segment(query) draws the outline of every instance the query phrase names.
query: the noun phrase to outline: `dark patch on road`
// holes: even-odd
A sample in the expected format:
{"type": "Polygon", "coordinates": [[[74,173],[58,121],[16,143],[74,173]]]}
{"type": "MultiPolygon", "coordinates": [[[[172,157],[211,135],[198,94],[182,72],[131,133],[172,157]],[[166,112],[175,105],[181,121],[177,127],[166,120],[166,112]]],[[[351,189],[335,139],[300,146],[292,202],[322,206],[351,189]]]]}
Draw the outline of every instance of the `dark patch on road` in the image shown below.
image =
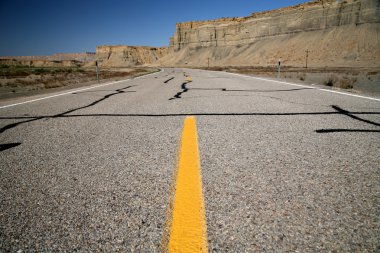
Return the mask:
{"type": "Polygon", "coordinates": [[[8,143],[6,144],[0,144],[0,152],[4,151],[5,150],[13,148],[18,146],[22,144],[20,143],[8,143]]]}
{"type": "Polygon", "coordinates": [[[182,94],[186,92],[188,92],[189,89],[188,89],[186,85],[189,81],[182,83],[181,87],[182,91],[181,91],[176,94],[171,98],[168,100],[179,99],[180,99],[182,94]]]}
{"type": "MultiPolygon", "coordinates": [[[[259,113],[261,112],[252,113],[248,112],[244,113],[195,113],[189,112],[191,113],[155,114],[80,114],[62,115],[57,117],[65,118],[78,117],[112,117],[173,117],[192,116],[190,115],[199,116],[305,116],[328,115],[339,115],[339,112],[329,111],[324,112],[297,112],[291,113],[293,112],[283,113],[259,113]]],[[[30,116],[18,116],[10,117],[4,116],[0,118],[1,119],[33,119],[36,117],[30,116]]],[[[380,115],[380,112],[350,112],[351,114],[360,115],[380,115]]],[[[38,116],[39,119],[49,118],[53,118],[55,116],[38,116]]]]}
{"type": "Polygon", "coordinates": [[[321,129],[314,131],[317,133],[328,133],[345,132],[355,132],[372,133],[380,133],[380,130],[376,130],[362,129],[321,129]]]}
{"type": "Polygon", "coordinates": [[[223,88],[191,88],[188,90],[213,90],[227,92],[256,92],[260,93],[275,92],[285,92],[292,91],[305,90],[309,90],[313,88],[303,88],[279,90],[261,90],[257,89],[249,90],[234,90],[223,88]]]}
{"type": "Polygon", "coordinates": [[[233,92],[258,92],[262,93],[273,92],[287,92],[292,91],[307,90],[314,89],[312,88],[302,88],[290,89],[274,90],[261,90],[257,89],[249,90],[232,90],[223,88],[222,91],[233,92]]]}
{"type": "Polygon", "coordinates": [[[190,90],[210,90],[223,91],[223,88],[190,88],[190,90]]]}
{"type": "Polygon", "coordinates": [[[360,121],[377,126],[380,126],[380,124],[372,121],[360,118],[354,115],[350,112],[343,109],[335,105],[332,105],[331,107],[340,113],[349,117],[356,120],[360,121]]]}
{"type": "MultiPolygon", "coordinates": [[[[257,89],[249,90],[232,90],[224,88],[187,88],[186,84],[191,81],[186,81],[188,82],[184,82],[181,86],[182,91],[179,92],[171,98],[168,100],[173,100],[179,98],[181,98],[182,93],[186,92],[190,90],[206,90],[210,91],[215,90],[213,91],[232,92],[255,92],[260,93],[279,92],[289,92],[303,90],[313,90],[313,88],[299,88],[291,89],[271,90],[261,90],[257,89]]],[[[170,79],[166,81],[165,82],[172,80],[170,79]]]]}
{"type": "MultiPolygon", "coordinates": [[[[266,92],[288,92],[313,89],[314,88],[302,88],[275,90],[229,90],[225,88],[189,88],[186,86],[187,82],[186,82],[181,85],[182,91],[179,92],[171,98],[169,100],[179,99],[184,92],[188,92],[190,90],[217,90],[225,92],[229,91],[230,92],[259,92],[257,93],[266,92]]],[[[355,115],[361,113],[356,113],[345,110],[335,105],[330,106],[337,112],[328,113],[330,112],[322,113],[315,113],[319,115],[324,114],[341,114],[349,117],[355,120],[359,121],[376,126],[380,126],[380,123],[365,119],[363,119],[355,115]]],[[[189,114],[187,115],[202,116],[236,116],[251,115],[249,116],[258,115],[263,115],[272,116],[279,115],[277,116],[284,115],[282,116],[289,115],[298,115],[296,114],[287,113],[279,114],[274,113],[270,114],[261,113],[251,114],[238,114],[240,113],[234,114],[209,114],[189,114]]],[[[343,132],[344,129],[319,129],[314,132],[318,133],[339,132],[343,132]]],[[[360,129],[356,131],[353,129],[346,129],[346,132],[379,132],[376,130],[370,130],[360,129]]],[[[311,115],[314,113],[301,113],[300,115],[311,115]]],[[[365,114],[373,114],[371,113],[362,113],[365,114]]],[[[277,99],[282,99],[278,98],[274,98],[277,99]]]]}
{"type": "Polygon", "coordinates": [[[35,121],[46,118],[44,117],[34,117],[28,120],[14,123],[10,124],[7,125],[1,128],[0,129],[0,133],[2,133],[21,124],[22,124],[35,121]]]}
{"type": "Polygon", "coordinates": [[[7,125],[1,128],[0,129],[0,133],[2,133],[19,125],[43,119],[56,118],[58,118],[66,115],[73,112],[83,109],[88,108],[97,104],[115,95],[125,93],[127,92],[123,90],[128,89],[136,85],[131,85],[124,88],[118,89],[113,93],[106,95],[102,98],[95,101],[85,106],[80,107],[58,114],[51,116],[26,117],[23,118],[30,118],[27,120],[10,124],[7,125]]]}
{"type": "MultiPolygon", "coordinates": [[[[376,126],[380,126],[380,124],[376,122],[364,119],[361,118],[353,114],[357,114],[359,113],[354,113],[343,109],[338,106],[334,105],[332,105],[330,106],[338,112],[335,113],[347,116],[355,120],[359,121],[372,125],[376,126]]],[[[364,132],[369,133],[374,132],[380,132],[380,130],[364,129],[319,129],[314,132],[319,133],[327,133],[346,132],[364,132]]],[[[373,113],[376,114],[378,113],[373,113]]]]}
{"type": "MultiPolygon", "coordinates": [[[[79,92],[71,93],[74,95],[86,93],[90,93],[105,92],[111,92],[115,90],[90,90],[92,91],[87,91],[79,92]]],[[[127,91],[130,92],[136,92],[134,91],[127,91]]]]}
{"type": "Polygon", "coordinates": [[[166,83],[167,83],[174,79],[176,77],[172,77],[167,80],[163,82],[166,83]]]}
{"type": "MultiPolygon", "coordinates": [[[[330,106],[336,111],[320,112],[299,112],[291,113],[293,112],[285,113],[262,113],[258,112],[254,113],[191,113],[165,114],[75,114],[67,115],[70,113],[93,106],[115,95],[125,93],[125,90],[134,86],[128,86],[122,89],[118,89],[113,93],[109,94],[100,99],[93,102],[88,105],[77,108],[58,114],[51,116],[26,116],[4,117],[0,117],[0,119],[28,119],[23,121],[6,125],[0,129],[0,133],[22,124],[43,119],[62,118],[89,117],[170,117],[199,116],[306,116],[329,115],[344,115],[348,116],[352,119],[376,126],[380,126],[379,123],[361,118],[355,115],[380,115],[380,112],[353,112],[345,110],[335,105],[330,106]]],[[[380,132],[380,130],[364,129],[319,129],[314,131],[318,133],[353,132],[360,132],[375,133],[380,132]]],[[[180,98],[183,93],[188,91],[190,89],[185,85],[189,82],[185,82],[181,85],[182,91],[177,93],[174,97],[168,100],[180,98]]]]}
{"type": "Polygon", "coordinates": [[[61,116],[75,111],[91,107],[113,96],[118,94],[127,93],[124,90],[128,89],[134,86],[135,85],[129,85],[131,86],[127,86],[127,87],[115,90],[115,92],[104,96],[104,97],[91,103],[88,105],[81,107],[70,110],[63,113],[52,116],[53,118],[61,116]]]}

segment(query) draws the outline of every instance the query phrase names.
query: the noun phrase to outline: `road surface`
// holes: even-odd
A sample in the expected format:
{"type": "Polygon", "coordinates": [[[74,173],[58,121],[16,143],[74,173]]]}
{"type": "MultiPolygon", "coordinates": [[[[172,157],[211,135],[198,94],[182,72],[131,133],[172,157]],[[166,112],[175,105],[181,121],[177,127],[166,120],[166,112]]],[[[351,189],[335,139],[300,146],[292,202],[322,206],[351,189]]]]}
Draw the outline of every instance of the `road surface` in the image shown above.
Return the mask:
{"type": "Polygon", "coordinates": [[[164,249],[168,238],[171,212],[170,204],[174,193],[181,135],[186,116],[193,115],[196,119],[208,245],[209,252],[380,252],[380,100],[329,92],[314,86],[297,86],[293,84],[219,72],[182,69],[165,69],[161,72],[143,77],[61,94],[44,95],[0,103],[0,252],[92,252],[97,251],[116,252],[159,252],[164,249]]]}

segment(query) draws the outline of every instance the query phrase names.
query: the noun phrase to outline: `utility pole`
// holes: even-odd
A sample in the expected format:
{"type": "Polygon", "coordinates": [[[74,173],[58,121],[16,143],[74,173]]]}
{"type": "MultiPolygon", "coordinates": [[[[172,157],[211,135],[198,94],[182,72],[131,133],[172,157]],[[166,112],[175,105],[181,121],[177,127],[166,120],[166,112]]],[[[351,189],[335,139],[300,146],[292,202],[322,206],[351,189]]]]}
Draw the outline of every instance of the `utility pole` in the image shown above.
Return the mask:
{"type": "Polygon", "coordinates": [[[96,69],[97,81],[99,84],[99,74],[98,61],[96,61],[96,69]]]}
{"type": "Polygon", "coordinates": [[[278,78],[280,78],[281,66],[281,58],[279,58],[278,65],[278,78]]]}
{"type": "Polygon", "coordinates": [[[307,49],[306,52],[306,70],[308,67],[308,55],[310,51],[307,49]]]}

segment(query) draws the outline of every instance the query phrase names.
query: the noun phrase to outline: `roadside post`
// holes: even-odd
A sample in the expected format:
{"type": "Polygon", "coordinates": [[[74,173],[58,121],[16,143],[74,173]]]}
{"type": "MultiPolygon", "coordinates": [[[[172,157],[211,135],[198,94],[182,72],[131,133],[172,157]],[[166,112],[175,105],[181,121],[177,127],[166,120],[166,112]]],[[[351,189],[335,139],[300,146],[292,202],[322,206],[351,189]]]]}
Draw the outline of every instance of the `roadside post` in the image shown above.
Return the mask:
{"type": "Polygon", "coordinates": [[[279,58],[278,65],[278,78],[280,78],[281,64],[281,58],[279,58]]]}
{"type": "Polygon", "coordinates": [[[96,69],[97,81],[99,84],[99,72],[98,63],[96,60],[96,69]]]}

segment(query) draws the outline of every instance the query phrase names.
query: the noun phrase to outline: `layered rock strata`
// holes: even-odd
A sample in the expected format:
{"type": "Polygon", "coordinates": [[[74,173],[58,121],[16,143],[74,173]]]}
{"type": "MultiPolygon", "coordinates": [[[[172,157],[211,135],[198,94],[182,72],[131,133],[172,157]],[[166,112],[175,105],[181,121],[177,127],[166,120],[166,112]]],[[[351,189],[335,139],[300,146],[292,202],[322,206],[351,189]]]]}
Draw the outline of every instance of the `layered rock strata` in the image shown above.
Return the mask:
{"type": "Polygon", "coordinates": [[[100,65],[106,67],[128,67],[140,65],[148,65],[153,63],[164,56],[168,53],[168,47],[156,47],[134,46],[124,46],[120,45],[118,46],[98,46],[96,49],[96,57],[100,65]]]}
{"type": "Polygon", "coordinates": [[[170,40],[170,54],[159,61],[162,65],[171,66],[181,65],[186,66],[217,66],[230,65],[248,66],[257,65],[263,66],[276,64],[280,58],[285,65],[296,66],[305,66],[307,57],[309,66],[319,67],[330,66],[354,67],[371,66],[380,66],[380,0],[353,0],[341,1],[325,0],[310,2],[295,6],[259,13],[254,13],[248,17],[238,18],[226,18],[208,21],[177,23],[174,36],[170,40]]]}

